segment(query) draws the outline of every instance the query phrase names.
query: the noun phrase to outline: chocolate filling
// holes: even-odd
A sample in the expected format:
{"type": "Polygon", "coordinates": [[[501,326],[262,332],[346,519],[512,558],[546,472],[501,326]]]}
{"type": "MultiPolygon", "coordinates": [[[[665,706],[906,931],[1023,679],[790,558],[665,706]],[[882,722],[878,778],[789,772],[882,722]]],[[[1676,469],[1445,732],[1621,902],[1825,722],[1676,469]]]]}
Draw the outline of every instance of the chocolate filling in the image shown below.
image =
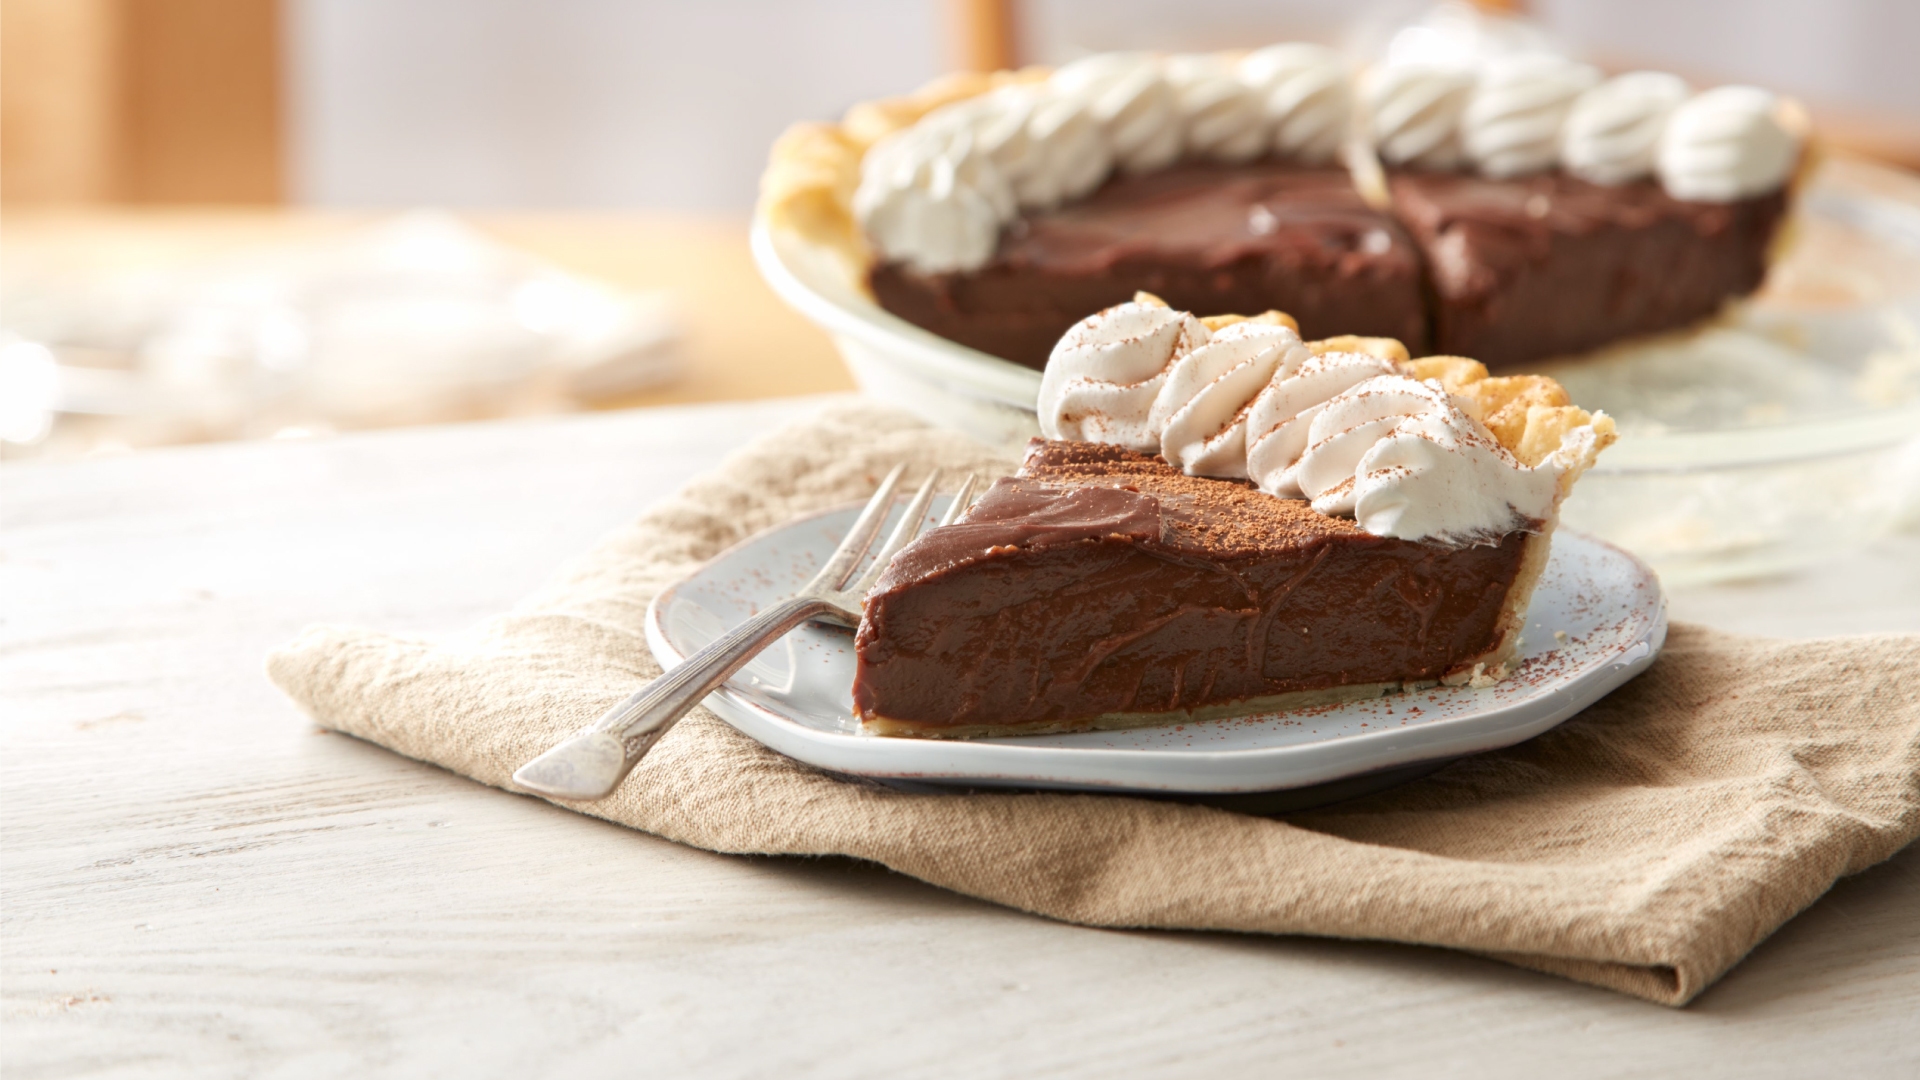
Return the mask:
{"type": "Polygon", "coordinates": [[[1605,188],[1557,172],[1501,182],[1469,175],[1431,173],[1398,175],[1391,181],[1396,209],[1424,252],[1433,293],[1433,347],[1437,353],[1472,357],[1496,368],[1592,349],[1624,338],[1680,328],[1714,315],[1728,299],[1752,293],[1764,279],[1768,246],[1787,205],[1784,191],[1726,204],[1677,201],[1651,180],[1605,188]]]}
{"type": "Polygon", "coordinates": [[[1009,227],[993,260],[975,271],[924,275],[895,264],[879,264],[870,272],[870,287],[883,308],[943,337],[1034,368],[1043,368],[1055,343],[1073,323],[1146,289],[1178,308],[1203,314],[1287,311],[1309,339],[1349,333],[1400,338],[1419,355],[1428,341],[1420,259],[1402,226],[1363,203],[1345,170],[1259,164],[1244,166],[1187,165],[1136,176],[1118,176],[1084,201],[1030,217],[1009,227]]]}
{"type": "Polygon", "coordinates": [[[1492,545],[1457,547],[1376,537],[1347,520],[1322,517],[1302,501],[1273,498],[1243,483],[1185,476],[1159,460],[1112,447],[1036,440],[1019,476],[998,481],[959,524],[929,532],[900,553],[870,595],[856,640],[855,706],[859,714],[915,724],[934,734],[941,728],[1088,725],[1104,714],[1188,710],[1293,692],[1444,677],[1496,647],[1505,597],[1518,572],[1527,533],[1513,532],[1492,545]]]}
{"type": "Polygon", "coordinates": [[[1415,354],[1467,355],[1494,366],[1520,364],[1692,324],[1758,287],[1765,274],[1767,249],[1788,204],[1783,191],[1727,205],[1674,200],[1652,181],[1603,188],[1557,172],[1506,181],[1452,173],[1404,173],[1393,176],[1394,214],[1373,210],[1357,195],[1345,170],[1263,163],[1243,166],[1185,165],[1146,175],[1117,177],[1084,201],[1024,219],[1006,230],[994,259],[974,271],[927,275],[891,263],[873,266],[868,281],[881,307],[942,337],[1039,369],[1060,337],[1077,321],[1146,289],[1181,309],[1203,314],[1287,311],[1308,339],[1348,334],[1397,337],[1415,354]]]}

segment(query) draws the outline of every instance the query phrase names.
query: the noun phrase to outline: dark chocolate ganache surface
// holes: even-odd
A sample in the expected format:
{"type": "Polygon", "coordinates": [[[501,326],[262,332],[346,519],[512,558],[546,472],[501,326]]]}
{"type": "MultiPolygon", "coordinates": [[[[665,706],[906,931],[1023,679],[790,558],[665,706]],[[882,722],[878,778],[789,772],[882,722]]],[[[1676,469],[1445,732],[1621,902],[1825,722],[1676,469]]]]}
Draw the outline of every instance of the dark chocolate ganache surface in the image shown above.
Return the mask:
{"type": "Polygon", "coordinates": [[[1727,300],[1754,292],[1764,278],[1770,244],[1788,207],[1785,191],[1727,204],[1677,201],[1652,181],[1602,187],[1559,172],[1499,180],[1458,173],[1395,173],[1391,215],[1366,206],[1344,170],[1264,163],[1244,166],[1185,165],[1150,174],[1116,177],[1086,200],[1024,219],[1005,231],[994,259],[974,271],[926,275],[890,263],[872,267],[868,281],[880,306],[940,336],[1040,369],[1055,344],[1076,321],[1145,290],[1197,315],[1288,311],[1309,340],[1345,333],[1397,337],[1415,354],[1466,355],[1498,368],[1583,351],[1629,337],[1684,327],[1714,314],[1727,300]]]}
{"type": "Polygon", "coordinates": [[[1116,177],[1087,199],[1019,221],[1005,232],[993,261],[974,271],[927,275],[891,263],[874,266],[868,281],[882,307],[941,336],[1029,366],[1042,369],[1053,346],[1073,323],[1145,289],[1178,308],[1204,314],[1286,311],[1309,339],[1346,333],[1398,337],[1419,353],[1426,343],[1427,323],[1419,257],[1406,233],[1392,217],[1366,206],[1344,170],[1265,164],[1237,166],[1185,165],[1147,174],[1116,177]]]}
{"type": "Polygon", "coordinates": [[[1405,173],[1391,180],[1396,211],[1421,248],[1433,290],[1433,349],[1439,353],[1472,357],[1496,368],[1592,349],[1623,338],[1681,328],[1714,315],[1727,300],[1754,292],[1765,277],[1768,249],[1787,205],[1784,191],[1726,204],[1676,200],[1650,179],[1618,186],[1599,186],[1559,172],[1499,181],[1466,174],[1405,173]]]}
{"type": "Polygon", "coordinates": [[[1526,533],[1516,532],[1491,545],[1456,547],[1375,537],[1349,521],[1317,515],[1304,501],[1273,498],[1241,483],[1185,476],[1159,460],[1112,447],[1036,440],[1019,475],[996,482],[959,524],[930,531],[899,554],[869,597],[856,639],[855,703],[857,712],[926,728],[1076,724],[1106,714],[1191,709],[1274,694],[1445,676],[1495,647],[1505,597],[1519,570],[1526,533]]]}

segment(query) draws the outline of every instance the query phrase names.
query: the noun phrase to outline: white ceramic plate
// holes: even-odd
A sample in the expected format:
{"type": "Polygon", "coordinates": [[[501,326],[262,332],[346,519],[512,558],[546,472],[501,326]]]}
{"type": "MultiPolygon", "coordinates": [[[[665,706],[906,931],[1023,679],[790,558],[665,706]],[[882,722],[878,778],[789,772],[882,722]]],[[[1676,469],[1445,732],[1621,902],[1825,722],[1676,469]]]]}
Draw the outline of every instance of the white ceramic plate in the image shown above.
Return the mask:
{"type": "MultiPolygon", "coordinates": [[[[1517,674],[1491,688],[1440,687],[1361,702],[1159,728],[960,741],[890,738],[862,734],[851,712],[853,637],[847,630],[807,624],[773,645],[705,703],[743,733],[791,757],[834,772],[898,781],[1216,795],[1295,789],[1435,762],[1510,745],[1549,730],[1645,669],[1660,649],[1666,632],[1666,603],[1656,576],[1630,554],[1582,534],[1560,531],[1529,613],[1517,674]]],[[[648,611],[647,634],[651,651],[670,668],[764,605],[791,593],[809,578],[851,524],[857,506],[792,522],[723,553],[691,577],[659,594],[648,611]]]]}

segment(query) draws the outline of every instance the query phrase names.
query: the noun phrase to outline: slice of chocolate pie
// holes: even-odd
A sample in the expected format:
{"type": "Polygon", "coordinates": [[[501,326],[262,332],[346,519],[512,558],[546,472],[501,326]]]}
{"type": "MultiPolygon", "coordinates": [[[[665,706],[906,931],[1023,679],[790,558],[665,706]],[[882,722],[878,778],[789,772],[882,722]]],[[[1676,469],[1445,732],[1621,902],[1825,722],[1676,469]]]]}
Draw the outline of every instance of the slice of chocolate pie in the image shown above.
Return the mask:
{"type": "Polygon", "coordinates": [[[1396,342],[1356,338],[1304,343],[1283,318],[1198,320],[1145,299],[1086,318],[1054,350],[1042,395],[1042,430],[1016,476],[1000,480],[954,525],[930,531],[900,553],[868,597],[856,641],[855,707],[866,730],[885,735],[972,737],[1162,724],[1363,696],[1434,682],[1490,683],[1506,676],[1534,583],[1545,565],[1559,501],[1614,433],[1609,419],[1571,407],[1557,384],[1539,377],[1489,378],[1478,363],[1449,356],[1408,361],[1396,342]]]}

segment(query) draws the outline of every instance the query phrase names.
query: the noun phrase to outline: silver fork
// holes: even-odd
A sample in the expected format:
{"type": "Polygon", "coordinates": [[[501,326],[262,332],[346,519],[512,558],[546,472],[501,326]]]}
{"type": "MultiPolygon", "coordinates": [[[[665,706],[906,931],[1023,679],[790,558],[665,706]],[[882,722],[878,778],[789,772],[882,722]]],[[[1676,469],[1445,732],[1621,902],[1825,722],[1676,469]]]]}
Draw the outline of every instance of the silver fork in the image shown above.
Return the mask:
{"type": "MultiPolygon", "coordinates": [[[[681,718],[769,644],[803,622],[816,619],[857,627],[864,598],[897,552],[920,534],[935,488],[937,472],[925,479],[866,571],[849,581],[886,521],[904,465],[897,466],[888,474],[818,574],[795,594],[767,608],[726,633],[580,731],[517,770],[511,779],[522,788],[549,797],[574,801],[598,800],[610,794],[649,750],[681,718]]],[[[969,474],[939,524],[949,525],[967,508],[977,479],[969,474]]]]}

